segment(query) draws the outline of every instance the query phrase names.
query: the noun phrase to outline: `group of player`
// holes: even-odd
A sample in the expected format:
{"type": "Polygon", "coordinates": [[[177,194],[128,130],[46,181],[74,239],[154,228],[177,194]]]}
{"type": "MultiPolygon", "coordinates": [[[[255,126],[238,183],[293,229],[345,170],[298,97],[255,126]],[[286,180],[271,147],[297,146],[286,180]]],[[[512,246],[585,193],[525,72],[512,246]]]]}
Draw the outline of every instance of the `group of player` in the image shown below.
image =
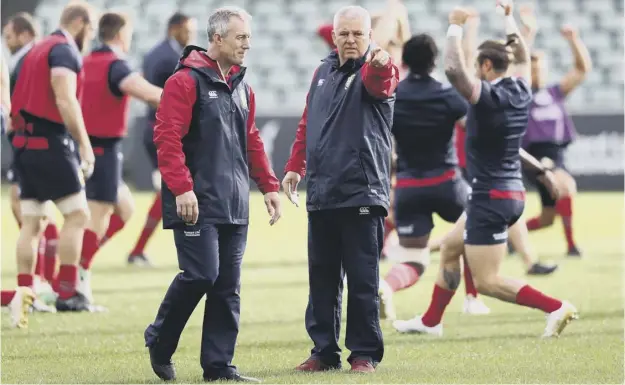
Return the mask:
{"type": "MultiPolygon", "coordinates": [[[[451,258],[463,256],[466,295],[462,311],[469,314],[487,314],[491,311],[480,299],[464,253],[463,237],[467,202],[471,193],[469,185],[476,181],[468,180],[464,147],[466,117],[469,104],[454,87],[438,80],[436,66],[439,50],[432,36],[425,34],[410,36],[406,7],[398,0],[389,0],[384,11],[372,17],[374,41],[392,54],[395,62],[400,64],[400,83],[397,90],[392,132],[394,137],[395,149],[392,211],[385,222],[386,233],[384,256],[396,263],[380,282],[381,317],[391,320],[398,331],[441,334],[440,319],[431,315],[437,311],[432,309],[425,317],[425,323],[418,317],[408,321],[396,321],[392,293],[414,286],[430,264],[430,252],[440,250],[442,265],[451,258]],[[456,224],[453,230],[443,238],[430,240],[434,212],[445,221],[456,224]],[[391,238],[396,230],[398,241],[391,238]]],[[[533,95],[528,126],[522,142],[525,151],[540,161],[547,172],[541,175],[525,170],[524,175],[538,189],[543,207],[540,215],[527,221],[519,220],[510,227],[508,234],[502,233],[508,243],[510,251],[520,253],[528,275],[550,275],[558,266],[540,263],[529,242],[528,232],[551,225],[557,215],[561,217],[567,244],[567,255],[573,257],[581,256],[572,233],[572,202],[576,183],[564,166],[564,151],[574,138],[575,130],[564,104],[565,97],[582,83],[591,66],[589,53],[571,26],[563,26],[562,35],[570,43],[576,64],[558,84],[546,87],[546,66],[544,54],[533,50],[531,57],[531,84],[533,95]]],[[[465,63],[475,63],[478,50],[476,46],[480,14],[470,9],[464,29],[463,50],[465,63]]],[[[538,29],[533,8],[525,4],[519,11],[524,39],[531,48],[538,29]]],[[[333,49],[330,24],[319,28],[318,33],[333,49]]],[[[514,75],[515,66],[511,62],[509,74],[514,75]]]]}
{"type": "Polygon", "coordinates": [[[97,18],[95,9],[84,1],[72,1],[63,9],[58,30],[40,39],[35,21],[28,13],[19,13],[10,18],[3,30],[4,39],[11,56],[8,67],[3,57],[3,92],[10,86],[10,95],[3,95],[3,121],[13,148],[13,162],[7,174],[10,184],[11,208],[21,231],[17,244],[17,289],[2,291],[2,306],[10,306],[13,326],[27,328],[28,312],[103,311],[102,306],[95,306],[91,284],[91,265],[99,249],[123,228],[134,212],[134,204],[130,191],[122,179],[122,159],[121,142],[126,135],[130,96],[146,102],[150,107],[145,129],[144,142],[154,169],[153,181],[157,194],[139,239],[127,259],[129,265],[150,266],[151,262],[143,252],[147,242],[161,219],[160,180],[157,169],[156,152],[151,137],[154,115],[166,80],[174,70],[183,47],[195,38],[196,24],[193,18],[177,12],[169,19],[166,38],[146,54],[142,74],[132,69],[126,58],[132,39],[133,25],[124,13],[108,12],[97,18]],[[65,218],[60,233],[54,221],[53,203],[65,218]],[[99,45],[89,53],[89,46],[96,29],[99,45]]]}
{"type": "MultiPolygon", "coordinates": [[[[129,95],[152,105],[147,124],[151,126],[163,85],[175,68],[182,48],[195,38],[195,20],[179,13],[169,19],[167,37],[145,56],[143,76],[132,70],[124,57],[130,47],[133,26],[123,14],[109,12],[100,17],[96,27],[101,45],[83,59],[96,26],[94,11],[87,3],[73,2],[63,10],[59,30],[39,40],[33,18],[24,13],[12,17],[2,32],[11,54],[11,107],[10,138],[15,148],[14,164],[8,174],[11,181],[11,207],[21,230],[17,248],[18,290],[2,292],[2,305],[11,305],[15,326],[25,327],[27,311],[94,311],[90,269],[94,257],[105,242],[122,229],[134,211],[131,194],[121,179],[121,140],[125,136],[129,95]],[[65,218],[60,236],[49,203],[54,202],[65,218]],[[49,92],[35,92],[35,84],[48,84],[49,92]]],[[[441,257],[463,255],[464,212],[470,192],[462,160],[464,128],[469,103],[452,87],[435,79],[438,48],[430,34],[411,36],[406,9],[399,0],[390,0],[384,11],[373,16],[373,40],[391,54],[400,67],[402,80],[398,88],[393,130],[397,155],[393,210],[386,223],[387,244],[383,252],[396,263],[380,283],[381,317],[396,320],[391,294],[414,285],[429,265],[431,251],[440,249],[441,257]],[[457,226],[444,239],[430,240],[434,213],[457,226]],[[396,228],[399,242],[387,241],[396,228]]],[[[572,235],[572,200],[576,187],[564,164],[564,149],[574,138],[574,128],[562,101],[581,82],[590,68],[589,54],[571,27],[565,27],[562,34],[571,43],[576,65],[557,86],[545,87],[545,55],[533,52],[531,77],[534,97],[523,147],[551,171],[540,176],[527,175],[539,190],[543,207],[541,215],[526,222],[518,220],[509,230],[510,243],[523,258],[527,274],[550,275],[558,266],[539,263],[529,244],[526,232],[551,225],[558,214],[562,218],[570,257],[581,255],[572,235]]],[[[158,192],[138,243],[127,262],[150,264],[142,250],[160,219],[160,196],[158,192]]],[[[478,292],[465,259],[464,273],[466,292],[463,310],[471,314],[487,314],[490,310],[478,297],[478,292]]],[[[465,63],[475,63],[478,14],[470,13],[463,42],[465,63]]],[[[520,9],[525,41],[532,42],[538,28],[530,8],[520,9]]],[[[431,331],[435,324],[426,325],[419,319],[394,323],[399,331],[431,331]]],[[[156,169],[155,151],[149,127],[144,141],[156,169]]],[[[322,26],[318,32],[332,47],[331,26],[322,26]]],[[[155,173],[155,188],[160,184],[155,173]]]]}

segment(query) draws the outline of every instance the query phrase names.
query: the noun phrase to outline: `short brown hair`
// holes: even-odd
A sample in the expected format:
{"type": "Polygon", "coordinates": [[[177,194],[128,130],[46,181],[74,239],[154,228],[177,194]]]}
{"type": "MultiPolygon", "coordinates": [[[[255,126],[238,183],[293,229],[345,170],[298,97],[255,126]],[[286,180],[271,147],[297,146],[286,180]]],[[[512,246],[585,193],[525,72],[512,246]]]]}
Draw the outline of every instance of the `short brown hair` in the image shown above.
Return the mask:
{"type": "Polygon", "coordinates": [[[487,40],[478,47],[478,58],[477,58],[479,65],[482,65],[486,59],[491,61],[494,71],[499,72],[506,72],[509,66],[513,61],[510,45],[514,43],[514,41],[504,42],[506,41],[487,40]]]}
{"type": "Polygon", "coordinates": [[[129,20],[127,16],[121,13],[117,12],[106,12],[100,19],[98,25],[98,37],[101,42],[109,41],[115,38],[115,37],[119,32],[124,27],[129,24],[129,20]]]}
{"type": "Polygon", "coordinates": [[[19,12],[10,18],[7,22],[12,24],[12,28],[15,34],[19,35],[23,33],[27,33],[34,37],[38,36],[38,29],[35,22],[33,18],[29,13],[23,12],[19,12]]]}
{"type": "Polygon", "coordinates": [[[85,1],[81,0],[72,0],[67,4],[63,10],[61,15],[60,22],[61,26],[67,26],[75,20],[80,19],[86,23],[93,24],[94,14],[94,8],[90,4],[85,1]]]}

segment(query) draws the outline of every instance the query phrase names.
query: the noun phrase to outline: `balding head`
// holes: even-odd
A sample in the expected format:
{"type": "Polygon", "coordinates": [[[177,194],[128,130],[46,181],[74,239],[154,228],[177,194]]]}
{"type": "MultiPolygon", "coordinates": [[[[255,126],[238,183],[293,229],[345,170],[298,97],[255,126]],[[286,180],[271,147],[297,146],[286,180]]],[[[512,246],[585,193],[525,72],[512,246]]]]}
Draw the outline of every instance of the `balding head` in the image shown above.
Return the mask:
{"type": "Polygon", "coordinates": [[[371,39],[371,18],[369,12],[365,9],[359,6],[347,6],[338,10],[334,17],[333,27],[334,29],[332,33],[334,42],[338,50],[341,66],[346,60],[353,59],[358,59],[364,56],[369,46],[371,39]]]}
{"type": "Polygon", "coordinates": [[[97,17],[95,9],[88,3],[82,0],[71,0],[65,7],[62,12],[60,20],[60,26],[73,36],[79,49],[83,52],[87,50],[88,43],[93,39],[94,27],[97,17]]]}

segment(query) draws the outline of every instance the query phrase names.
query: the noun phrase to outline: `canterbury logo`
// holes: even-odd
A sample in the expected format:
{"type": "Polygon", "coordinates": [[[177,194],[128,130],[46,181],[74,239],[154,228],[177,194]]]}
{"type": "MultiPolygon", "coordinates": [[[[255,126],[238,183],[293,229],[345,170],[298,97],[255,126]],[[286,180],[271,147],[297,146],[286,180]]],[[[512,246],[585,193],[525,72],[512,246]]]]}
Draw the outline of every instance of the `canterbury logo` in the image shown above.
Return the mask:
{"type": "Polygon", "coordinates": [[[370,213],[370,208],[368,207],[360,207],[359,210],[359,214],[362,215],[369,215],[370,213]]]}
{"type": "Polygon", "coordinates": [[[216,99],[218,96],[217,91],[209,91],[208,94],[209,98],[212,99],[216,99]]]}

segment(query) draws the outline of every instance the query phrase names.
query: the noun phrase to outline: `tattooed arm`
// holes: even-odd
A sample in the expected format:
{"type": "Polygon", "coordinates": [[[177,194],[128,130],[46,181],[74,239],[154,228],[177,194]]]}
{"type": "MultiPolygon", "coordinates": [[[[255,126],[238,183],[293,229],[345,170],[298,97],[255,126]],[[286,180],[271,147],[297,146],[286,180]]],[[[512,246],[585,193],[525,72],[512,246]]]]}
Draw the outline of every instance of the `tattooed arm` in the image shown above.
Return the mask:
{"type": "Polygon", "coordinates": [[[470,14],[468,10],[461,8],[455,8],[449,15],[450,26],[447,35],[447,42],[445,50],[444,61],[445,73],[450,83],[455,87],[458,92],[470,102],[474,104],[478,101],[481,89],[481,82],[479,82],[467,67],[462,42],[462,28],[470,14]]]}

